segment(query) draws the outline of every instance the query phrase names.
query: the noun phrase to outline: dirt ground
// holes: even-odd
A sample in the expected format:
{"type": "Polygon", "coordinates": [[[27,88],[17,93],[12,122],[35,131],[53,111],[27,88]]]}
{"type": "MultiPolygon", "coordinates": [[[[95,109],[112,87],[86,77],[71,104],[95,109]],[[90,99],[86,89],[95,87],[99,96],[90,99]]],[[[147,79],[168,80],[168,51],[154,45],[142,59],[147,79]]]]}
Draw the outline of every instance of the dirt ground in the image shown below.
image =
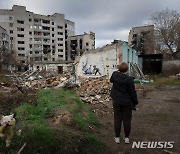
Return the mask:
{"type": "MultiPolygon", "coordinates": [[[[133,112],[132,127],[131,135],[130,140],[130,144],[128,145],[125,144],[121,138],[121,144],[115,144],[113,139],[114,135],[113,120],[113,113],[112,104],[110,101],[107,105],[101,104],[88,104],[93,111],[97,114],[100,120],[100,126],[93,128],[99,139],[101,139],[107,146],[107,150],[103,153],[112,154],[151,154],[175,153],[173,154],[180,153],[180,114],[180,85],[171,85],[155,86],[145,85],[143,94],[142,96],[142,91],[138,92],[139,100],[139,104],[137,107],[137,111],[133,112]],[[174,147],[171,149],[142,149],[132,148],[132,141],[174,141],[174,147]]],[[[37,99],[33,96],[25,97],[19,93],[17,94],[10,92],[4,93],[3,89],[0,89],[0,113],[7,113],[22,103],[28,100],[29,104],[33,102],[37,99]]],[[[123,138],[123,131],[122,136],[123,138]]]]}
{"type": "MultiPolygon", "coordinates": [[[[108,104],[108,108],[106,110],[106,114],[102,115],[101,122],[102,124],[97,131],[99,137],[102,141],[108,145],[108,149],[107,153],[118,154],[153,154],[158,153],[156,154],[170,153],[175,154],[180,153],[180,111],[180,85],[176,86],[172,85],[156,86],[150,86],[144,85],[144,91],[143,95],[138,92],[139,100],[139,104],[137,107],[137,111],[133,112],[132,129],[130,139],[130,144],[126,145],[121,137],[121,144],[115,144],[113,138],[114,134],[113,125],[113,112],[111,103],[108,104]],[[132,141],[174,141],[174,147],[171,149],[138,149],[132,148],[132,141]]],[[[124,133],[122,130],[121,134],[122,138],[124,133]]],[[[94,110],[97,107],[93,106],[94,110]]]]}

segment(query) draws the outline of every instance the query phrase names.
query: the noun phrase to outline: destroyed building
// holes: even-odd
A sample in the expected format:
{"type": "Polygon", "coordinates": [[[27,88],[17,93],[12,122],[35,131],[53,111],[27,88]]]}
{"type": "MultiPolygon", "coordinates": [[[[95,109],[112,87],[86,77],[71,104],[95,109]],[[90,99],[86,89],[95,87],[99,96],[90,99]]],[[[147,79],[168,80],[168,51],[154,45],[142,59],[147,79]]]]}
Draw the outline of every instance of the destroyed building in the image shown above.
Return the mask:
{"type": "Polygon", "coordinates": [[[95,33],[91,32],[89,33],[85,33],[81,35],[77,35],[71,36],[68,37],[68,46],[69,52],[68,56],[69,55],[68,59],[71,60],[75,60],[76,55],[77,56],[81,56],[85,51],[89,51],[90,50],[95,49],[95,33]]]}
{"type": "Polygon", "coordinates": [[[92,77],[101,76],[105,76],[105,75],[109,76],[111,75],[113,71],[117,70],[117,64],[118,66],[120,62],[126,62],[130,65],[128,66],[137,65],[138,63],[138,56],[136,50],[130,47],[127,42],[123,41],[117,41],[117,40],[113,42],[112,43],[105,46],[104,47],[95,49],[96,50],[87,51],[83,54],[79,61],[79,63],[77,67],[77,75],[80,76],[84,76],[88,77],[88,76],[92,77]],[[95,76],[95,72],[98,68],[98,71],[96,75],[95,76]]]}
{"type": "Polygon", "coordinates": [[[57,61],[66,60],[65,47],[65,42],[69,34],[70,35],[75,35],[74,28],[74,22],[65,19],[65,15],[63,14],[56,13],[52,15],[47,16],[33,13],[34,12],[27,11],[25,6],[20,6],[14,5],[11,10],[7,10],[3,9],[0,10],[0,25],[5,29],[6,29],[12,41],[12,47],[16,52],[17,59],[19,64],[19,71],[22,66],[27,66],[31,63],[38,61],[57,61]]]}
{"type": "Polygon", "coordinates": [[[132,47],[136,49],[138,53],[138,55],[147,54],[153,54],[154,52],[155,41],[154,30],[154,25],[150,25],[146,26],[134,27],[130,30],[128,38],[128,44],[132,47]]]}
{"type": "Polygon", "coordinates": [[[9,50],[10,48],[9,49],[10,45],[9,47],[10,43],[10,39],[8,34],[7,33],[6,29],[4,29],[4,28],[0,26],[0,46],[1,48],[4,47],[9,50]]]}
{"type": "Polygon", "coordinates": [[[0,25],[0,70],[6,67],[9,67],[6,65],[5,67],[5,63],[6,63],[4,58],[7,54],[7,53],[11,52],[10,43],[9,35],[8,35],[6,30],[2,27],[0,25]]]}
{"type": "MultiPolygon", "coordinates": [[[[11,40],[10,44],[13,51],[14,50],[16,54],[17,66],[15,69],[19,71],[25,71],[31,68],[35,68],[35,66],[39,67],[38,64],[45,63],[60,63],[64,62],[65,63],[70,60],[74,60],[76,55],[80,55],[77,53],[72,58],[73,52],[70,47],[71,47],[72,43],[67,41],[73,40],[67,38],[70,36],[76,37],[75,33],[75,23],[71,21],[66,19],[64,14],[56,13],[52,15],[43,15],[34,13],[26,10],[25,6],[14,5],[11,9],[0,9],[0,24],[7,32],[11,40]]],[[[84,43],[88,44],[88,49],[92,49],[91,45],[94,45],[94,38],[92,38],[93,44],[90,38],[88,40],[89,35],[92,36],[93,32],[92,34],[82,34],[82,42],[79,44],[81,49],[81,43],[83,44],[82,50],[79,50],[80,54],[84,49],[84,43]]]]}

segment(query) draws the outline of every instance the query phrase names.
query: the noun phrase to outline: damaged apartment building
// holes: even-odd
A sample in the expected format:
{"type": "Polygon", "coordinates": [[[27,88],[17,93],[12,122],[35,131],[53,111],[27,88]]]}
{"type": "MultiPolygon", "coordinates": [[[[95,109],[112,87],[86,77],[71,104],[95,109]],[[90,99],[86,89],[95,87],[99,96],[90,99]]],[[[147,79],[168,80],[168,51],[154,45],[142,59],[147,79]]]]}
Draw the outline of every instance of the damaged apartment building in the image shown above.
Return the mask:
{"type": "MultiPolygon", "coordinates": [[[[71,21],[66,19],[64,14],[56,13],[52,15],[43,15],[32,13],[34,12],[27,11],[25,6],[14,5],[11,9],[0,9],[0,26],[4,28],[9,36],[11,41],[10,42],[11,49],[15,51],[16,55],[17,65],[16,69],[20,71],[30,69],[39,69],[44,67],[45,64],[47,69],[49,64],[53,64],[53,66],[57,66],[56,70],[61,67],[61,71],[65,65],[73,62],[75,56],[84,51],[84,44],[81,51],[81,42],[80,44],[80,50],[72,56],[72,48],[70,48],[72,44],[67,41],[72,41],[71,36],[76,38],[75,31],[75,23],[71,21]]],[[[90,39],[86,39],[89,35],[84,34],[80,40],[82,40],[82,44],[85,43],[92,44],[90,39]]],[[[79,36],[76,37],[79,38],[79,36]]],[[[90,48],[87,49],[90,50],[90,48]]]]}
{"type": "Polygon", "coordinates": [[[7,61],[6,56],[9,52],[10,54],[11,49],[10,51],[10,42],[9,35],[7,33],[6,29],[4,29],[4,28],[0,26],[0,70],[4,68],[6,68],[7,65],[9,61],[7,61]]]}
{"type": "Polygon", "coordinates": [[[138,55],[145,54],[153,54],[154,52],[154,45],[155,41],[154,32],[154,25],[150,25],[146,26],[134,27],[130,30],[128,38],[128,44],[134,48],[138,51],[138,55]]]}
{"type": "Polygon", "coordinates": [[[68,53],[69,57],[68,58],[72,60],[76,60],[75,59],[76,56],[81,56],[85,51],[89,51],[90,50],[95,49],[95,33],[91,32],[89,33],[85,33],[81,35],[69,36],[68,39],[68,43],[69,55],[68,53]]]}
{"type": "Polygon", "coordinates": [[[140,67],[144,73],[149,73],[154,74],[158,73],[162,73],[162,58],[163,58],[162,54],[157,54],[155,48],[155,36],[154,25],[148,25],[146,26],[134,27],[130,30],[128,38],[128,44],[132,47],[137,50],[138,56],[138,63],[140,67]]]}

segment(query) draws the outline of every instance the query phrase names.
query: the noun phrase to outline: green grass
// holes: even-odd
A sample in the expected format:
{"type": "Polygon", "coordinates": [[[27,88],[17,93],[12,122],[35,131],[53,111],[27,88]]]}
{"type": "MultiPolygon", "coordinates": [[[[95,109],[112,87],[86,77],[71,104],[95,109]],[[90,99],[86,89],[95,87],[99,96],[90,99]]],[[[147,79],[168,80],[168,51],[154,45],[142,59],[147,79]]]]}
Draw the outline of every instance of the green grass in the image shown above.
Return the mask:
{"type": "MultiPolygon", "coordinates": [[[[22,135],[20,137],[16,135],[13,139],[13,144],[10,149],[8,153],[14,153],[19,148],[26,142],[27,144],[26,149],[25,147],[27,153],[29,149],[33,153],[53,153],[59,148],[63,146],[58,144],[63,140],[59,138],[54,134],[52,128],[48,124],[46,119],[51,115],[53,115],[56,109],[60,109],[60,111],[67,111],[72,114],[73,119],[82,133],[87,134],[91,133],[90,125],[98,126],[99,122],[95,114],[89,110],[86,104],[82,103],[79,96],[72,90],[67,90],[61,89],[57,90],[53,89],[44,89],[39,91],[37,95],[38,97],[37,104],[35,105],[25,103],[14,110],[17,114],[17,118],[20,122],[21,127],[22,131],[22,135]]],[[[101,142],[96,139],[95,136],[89,137],[85,136],[87,139],[87,147],[96,147],[95,143],[97,143],[97,146],[100,146],[99,149],[101,149],[101,142]]],[[[0,139],[0,149],[6,149],[0,139]]]]}
{"type": "Polygon", "coordinates": [[[161,78],[156,80],[152,83],[150,84],[154,85],[180,85],[180,79],[164,78],[161,78]]]}
{"type": "Polygon", "coordinates": [[[85,142],[87,145],[87,149],[91,149],[90,150],[91,153],[95,153],[99,151],[104,152],[102,151],[106,148],[105,143],[104,145],[101,141],[100,142],[94,134],[88,134],[88,136],[87,134],[85,138],[85,142]]]}

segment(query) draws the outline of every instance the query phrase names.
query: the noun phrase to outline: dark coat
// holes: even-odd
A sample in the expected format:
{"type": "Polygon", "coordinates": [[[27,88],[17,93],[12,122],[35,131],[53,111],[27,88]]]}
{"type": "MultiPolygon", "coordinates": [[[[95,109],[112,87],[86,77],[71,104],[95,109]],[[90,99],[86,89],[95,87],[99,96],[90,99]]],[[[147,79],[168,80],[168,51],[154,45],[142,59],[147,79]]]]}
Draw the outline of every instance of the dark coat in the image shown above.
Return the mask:
{"type": "Polygon", "coordinates": [[[132,77],[129,77],[129,76],[118,71],[114,71],[110,79],[110,83],[111,81],[113,84],[110,95],[115,101],[116,102],[120,103],[115,105],[120,105],[125,106],[132,105],[134,106],[138,104],[138,101],[136,92],[134,82],[132,77]]]}

